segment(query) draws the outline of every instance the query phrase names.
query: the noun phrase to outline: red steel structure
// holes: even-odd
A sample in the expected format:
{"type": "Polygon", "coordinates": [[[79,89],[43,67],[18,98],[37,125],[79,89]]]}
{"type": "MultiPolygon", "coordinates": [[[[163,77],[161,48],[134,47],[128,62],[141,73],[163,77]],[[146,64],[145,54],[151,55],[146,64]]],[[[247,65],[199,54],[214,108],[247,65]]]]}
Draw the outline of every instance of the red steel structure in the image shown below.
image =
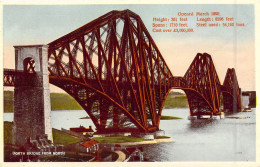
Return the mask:
{"type": "Polygon", "coordinates": [[[216,115],[220,114],[220,101],[221,85],[211,57],[209,54],[205,53],[204,54],[198,53],[185,74],[183,78],[181,78],[181,84],[176,84],[176,82],[173,82],[173,88],[183,89],[187,97],[190,109],[190,115],[199,117],[202,115],[216,115]]]}
{"type": "Polygon", "coordinates": [[[141,131],[154,131],[159,129],[159,123],[162,110],[167,94],[171,87],[171,79],[173,76],[156,45],[139,16],[128,10],[123,11],[112,11],[68,34],[50,43],[49,44],[49,77],[51,83],[63,89],[76,99],[89,115],[99,132],[106,133],[110,132],[141,131]]]}
{"type": "Polygon", "coordinates": [[[222,88],[223,98],[223,105],[225,110],[232,111],[239,111],[242,109],[241,98],[241,90],[238,83],[236,73],[234,68],[229,68],[227,71],[222,88]]]}
{"type": "MultiPolygon", "coordinates": [[[[96,127],[97,131],[101,133],[130,132],[152,132],[158,130],[162,111],[167,95],[172,88],[184,90],[187,96],[191,115],[200,115],[205,114],[216,115],[220,113],[220,95],[225,86],[221,86],[211,56],[205,53],[197,55],[184,76],[185,77],[177,77],[173,76],[156,45],[139,16],[129,10],[122,11],[112,11],[100,17],[72,32],[50,43],[48,48],[49,76],[50,83],[60,87],[77,100],[91,118],[96,127]]],[[[231,93],[231,87],[227,87],[225,91],[231,93]]],[[[31,65],[27,69],[32,71],[31,65]]],[[[235,80],[228,80],[227,84],[235,80]]],[[[241,96],[237,96],[237,102],[241,96]]],[[[4,79],[4,84],[8,84],[4,79]]]]}

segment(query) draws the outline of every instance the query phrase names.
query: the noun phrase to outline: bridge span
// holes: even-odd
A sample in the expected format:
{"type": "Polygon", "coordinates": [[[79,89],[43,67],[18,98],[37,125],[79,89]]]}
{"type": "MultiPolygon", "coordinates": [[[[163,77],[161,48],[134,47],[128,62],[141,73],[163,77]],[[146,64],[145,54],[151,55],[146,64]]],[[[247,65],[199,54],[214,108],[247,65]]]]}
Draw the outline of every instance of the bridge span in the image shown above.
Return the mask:
{"type": "MultiPolygon", "coordinates": [[[[224,107],[225,110],[232,110],[236,111],[241,109],[240,90],[234,69],[228,69],[223,85],[219,79],[213,61],[210,55],[206,53],[198,53],[183,77],[178,77],[173,75],[155,43],[141,19],[138,15],[129,10],[122,11],[112,11],[100,17],[64,36],[48,44],[47,48],[46,63],[48,71],[49,83],[50,83],[62,89],[75,98],[78,103],[83,107],[95,125],[98,132],[102,133],[119,132],[153,132],[159,130],[160,119],[166,98],[171,89],[181,89],[186,93],[189,105],[191,116],[210,115],[219,115],[221,111],[221,100],[223,97],[224,107]]],[[[4,86],[27,87],[34,83],[34,79],[27,79],[34,76],[36,67],[38,62],[32,59],[24,59],[23,62],[24,69],[19,71],[15,70],[4,70],[4,86]]]]}

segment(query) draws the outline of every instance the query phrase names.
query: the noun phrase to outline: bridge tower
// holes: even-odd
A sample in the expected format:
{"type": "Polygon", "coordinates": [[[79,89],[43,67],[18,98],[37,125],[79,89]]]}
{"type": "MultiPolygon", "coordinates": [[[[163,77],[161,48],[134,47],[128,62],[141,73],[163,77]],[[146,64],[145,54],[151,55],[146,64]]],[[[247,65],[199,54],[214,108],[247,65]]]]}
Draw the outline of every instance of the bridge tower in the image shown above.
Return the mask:
{"type": "Polygon", "coordinates": [[[15,50],[15,69],[18,71],[23,71],[26,73],[30,73],[34,74],[29,82],[31,82],[30,86],[26,85],[21,85],[17,84],[14,89],[14,117],[13,140],[13,144],[19,145],[23,145],[25,142],[27,137],[36,138],[37,134],[41,136],[45,134],[48,135],[48,139],[52,140],[52,131],[50,119],[50,97],[48,76],[47,45],[31,45],[29,46],[14,46],[15,50]]]}

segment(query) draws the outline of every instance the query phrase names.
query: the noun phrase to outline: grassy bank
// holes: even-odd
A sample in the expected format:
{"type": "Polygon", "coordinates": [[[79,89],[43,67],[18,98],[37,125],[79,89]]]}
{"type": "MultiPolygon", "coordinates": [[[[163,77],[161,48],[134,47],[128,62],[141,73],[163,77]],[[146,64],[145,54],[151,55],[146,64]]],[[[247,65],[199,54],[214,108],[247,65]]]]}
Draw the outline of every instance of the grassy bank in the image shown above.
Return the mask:
{"type": "MultiPolygon", "coordinates": [[[[145,139],[129,136],[117,136],[113,137],[95,137],[91,139],[98,141],[100,143],[118,143],[133,142],[152,141],[149,139],[145,139]]],[[[81,139],[71,136],[56,129],[53,129],[52,131],[53,139],[53,143],[56,145],[60,145],[58,144],[65,145],[65,146],[71,144],[76,143],[81,141],[81,139]]],[[[12,133],[13,123],[11,122],[6,122],[5,120],[4,125],[4,144],[11,144],[12,142],[12,133]]],[[[154,139],[162,139],[169,138],[171,137],[165,136],[160,136],[162,137],[157,137],[154,139]]]]}
{"type": "Polygon", "coordinates": [[[100,143],[117,143],[132,142],[148,141],[151,141],[148,139],[144,139],[135,137],[127,136],[118,136],[114,137],[95,137],[91,139],[98,141],[100,143]]]}
{"type": "Polygon", "coordinates": [[[154,138],[157,139],[168,139],[172,137],[167,136],[158,136],[154,138]]]}
{"type": "Polygon", "coordinates": [[[183,119],[179,117],[169,116],[162,115],[161,118],[161,120],[168,120],[179,119],[183,119]]]}
{"type": "Polygon", "coordinates": [[[61,131],[54,129],[52,130],[53,136],[53,142],[54,144],[58,144],[67,145],[79,142],[82,141],[79,138],[73,137],[67,134],[61,132],[61,131]]]}
{"type": "MultiPolygon", "coordinates": [[[[81,140],[75,137],[73,137],[64,133],[61,132],[61,131],[54,129],[52,130],[53,136],[53,143],[55,144],[59,144],[66,145],[79,142],[80,140],[81,142],[81,140]]],[[[4,121],[4,144],[11,144],[12,142],[12,134],[13,122],[10,122],[4,121]]]]}

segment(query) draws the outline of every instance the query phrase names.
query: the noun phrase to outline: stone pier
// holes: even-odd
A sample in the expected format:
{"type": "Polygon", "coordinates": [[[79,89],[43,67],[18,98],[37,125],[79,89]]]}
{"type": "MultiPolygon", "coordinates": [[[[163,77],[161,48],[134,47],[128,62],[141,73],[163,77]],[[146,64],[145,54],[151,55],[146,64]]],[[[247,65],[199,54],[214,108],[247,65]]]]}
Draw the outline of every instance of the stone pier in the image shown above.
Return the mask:
{"type": "Polygon", "coordinates": [[[23,145],[25,142],[27,137],[31,137],[32,139],[36,139],[36,136],[43,136],[44,134],[48,135],[48,139],[52,141],[52,133],[50,111],[50,99],[48,71],[47,50],[48,46],[44,45],[32,45],[28,46],[14,46],[15,50],[15,69],[21,71],[34,74],[34,75],[31,79],[32,85],[28,86],[20,85],[16,85],[14,89],[14,117],[13,140],[13,144],[19,145],[23,145]]]}

